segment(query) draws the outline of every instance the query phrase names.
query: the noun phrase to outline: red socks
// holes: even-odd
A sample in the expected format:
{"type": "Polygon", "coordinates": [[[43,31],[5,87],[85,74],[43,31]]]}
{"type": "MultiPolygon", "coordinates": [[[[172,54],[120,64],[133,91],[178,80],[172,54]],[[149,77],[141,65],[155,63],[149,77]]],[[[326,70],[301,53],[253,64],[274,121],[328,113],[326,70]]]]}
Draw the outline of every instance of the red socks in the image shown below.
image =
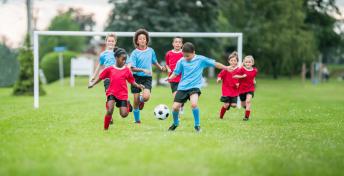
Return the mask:
{"type": "Polygon", "coordinates": [[[223,119],[223,117],[227,109],[222,106],[220,112],[220,118],[223,119]]]}
{"type": "Polygon", "coordinates": [[[104,120],[104,130],[107,130],[109,127],[112,117],[111,115],[105,115],[104,120]]]}
{"type": "Polygon", "coordinates": [[[249,118],[250,114],[250,110],[246,110],[245,113],[245,117],[248,118],[249,118]]]}

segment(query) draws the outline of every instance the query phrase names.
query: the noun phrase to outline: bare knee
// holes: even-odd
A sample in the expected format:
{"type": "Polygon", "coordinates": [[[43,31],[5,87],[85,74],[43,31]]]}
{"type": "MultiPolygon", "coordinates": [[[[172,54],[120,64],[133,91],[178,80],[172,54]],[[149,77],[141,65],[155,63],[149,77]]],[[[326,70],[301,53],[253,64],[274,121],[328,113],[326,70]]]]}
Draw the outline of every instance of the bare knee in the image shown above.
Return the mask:
{"type": "Polygon", "coordinates": [[[175,113],[176,112],[179,111],[180,107],[178,104],[173,104],[172,109],[175,113]]]}
{"type": "Polygon", "coordinates": [[[197,103],[191,103],[191,108],[193,109],[198,107],[197,103]]]}
{"type": "Polygon", "coordinates": [[[237,104],[236,103],[232,103],[231,106],[231,107],[236,108],[237,106],[237,104]]]}
{"type": "Polygon", "coordinates": [[[128,112],[122,112],[121,110],[120,115],[123,119],[124,118],[128,116],[128,112]]]}
{"type": "Polygon", "coordinates": [[[244,102],[248,105],[251,104],[251,100],[246,100],[246,102],[244,102]]]}

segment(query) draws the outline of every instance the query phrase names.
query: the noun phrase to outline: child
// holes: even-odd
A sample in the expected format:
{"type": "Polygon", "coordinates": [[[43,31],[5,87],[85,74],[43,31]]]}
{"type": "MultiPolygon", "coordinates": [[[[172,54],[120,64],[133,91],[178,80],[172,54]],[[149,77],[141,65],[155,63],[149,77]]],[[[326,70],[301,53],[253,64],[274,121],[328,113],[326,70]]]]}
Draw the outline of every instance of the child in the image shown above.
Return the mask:
{"type": "Polygon", "coordinates": [[[127,117],[130,110],[130,105],[127,100],[128,98],[128,90],[126,81],[128,81],[131,85],[136,87],[140,89],[144,89],[144,86],[136,83],[134,78],[129,68],[125,66],[126,61],[127,57],[125,50],[120,48],[115,51],[114,54],[116,61],[115,65],[108,67],[102,71],[98,78],[91,82],[88,87],[91,88],[102,80],[106,79],[110,79],[110,83],[106,92],[107,100],[107,110],[106,114],[104,118],[104,128],[106,131],[109,127],[111,121],[115,103],[116,103],[116,107],[120,108],[119,113],[123,118],[127,117]]]}
{"type": "MultiPolygon", "coordinates": [[[[113,51],[116,45],[117,39],[116,35],[113,33],[111,33],[107,35],[105,40],[106,44],[106,50],[101,53],[99,59],[99,63],[96,68],[94,73],[90,81],[90,83],[94,81],[98,75],[100,71],[101,71],[105,68],[115,65],[115,60],[114,53],[113,51]]],[[[110,82],[109,78],[104,80],[104,84],[105,92],[109,86],[110,82]]]]}
{"type": "Polygon", "coordinates": [[[254,58],[250,55],[245,57],[243,61],[243,65],[233,77],[239,79],[239,95],[241,102],[242,105],[245,109],[245,116],[243,120],[245,121],[249,120],[251,108],[251,101],[254,96],[255,86],[255,78],[258,72],[257,68],[253,68],[254,62],[254,58]]]}
{"type": "Polygon", "coordinates": [[[228,60],[229,63],[232,71],[222,70],[219,74],[217,80],[218,84],[221,80],[223,81],[222,86],[222,95],[220,101],[224,103],[220,111],[220,119],[223,119],[225,112],[231,108],[229,107],[231,107],[235,108],[237,104],[238,89],[239,83],[238,84],[238,79],[233,78],[234,74],[235,75],[239,68],[237,66],[238,61],[238,57],[237,52],[234,52],[229,55],[228,60]]]}
{"type": "MultiPolygon", "coordinates": [[[[166,64],[166,68],[168,72],[168,76],[170,76],[174,70],[178,61],[183,57],[183,55],[182,51],[183,41],[182,37],[178,37],[178,36],[173,38],[173,42],[172,43],[173,49],[167,52],[165,56],[166,64]]],[[[178,85],[180,81],[181,75],[178,75],[177,77],[169,81],[173,96],[174,98],[177,91],[178,85]]],[[[180,112],[181,115],[183,112],[183,105],[184,105],[183,103],[180,112]]]]}
{"type": "Polygon", "coordinates": [[[194,118],[194,127],[196,132],[200,132],[201,128],[200,127],[200,118],[198,104],[198,99],[201,93],[200,89],[202,85],[202,77],[203,69],[207,67],[215,67],[219,69],[229,69],[229,68],[219,63],[212,59],[207,58],[207,57],[195,54],[195,49],[192,43],[187,42],[183,46],[182,50],[183,54],[183,58],[177,62],[177,65],[174,71],[168,79],[171,80],[175,78],[181,74],[181,79],[178,86],[177,91],[172,108],[173,124],[169,127],[169,131],[173,131],[177,128],[179,124],[179,120],[178,118],[179,114],[179,110],[182,104],[186,102],[189,99],[191,103],[192,111],[194,118]]]}
{"type": "Polygon", "coordinates": [[[148,46],[149,40],[149,36],[148,31],[142,29],[138,29],[135,33],[133,40],[134,44],[136,48],[131,54],[130,59],[133,72],[141,71],[142,72],[134,73],[134,77],[136,82],[145,86],[145,87],[141,96],[140,93],[142,90],[134,86],[131,86],[131,91],[134,95],[134,115],[135,123],[141,123],[140,116],[140,110],[142,110],[144,106],[144,102],[146,102],[149,100],[152,86],[152,74],[151,76],[152,68],[152,64],[156,66],[160,71],[165,71],[165,67],[163,67],[157,62],[157,58],[155,53],[153,49],[148,46]]]}

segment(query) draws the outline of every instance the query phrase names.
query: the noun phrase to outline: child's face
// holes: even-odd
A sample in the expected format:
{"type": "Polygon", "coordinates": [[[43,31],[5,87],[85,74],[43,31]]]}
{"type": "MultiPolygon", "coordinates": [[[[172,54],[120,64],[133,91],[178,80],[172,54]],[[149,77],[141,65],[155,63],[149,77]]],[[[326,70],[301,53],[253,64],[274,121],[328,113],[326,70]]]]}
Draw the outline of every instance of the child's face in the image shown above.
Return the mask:
{"type": "Polygon", "coordinates": [[[235,66],[233,67],[237,66],[238,61],[237,60],[235,57],[231,57],[233,58],[230,58],[228,62],[229,62],[230,66],[235,66]]]}
{"type": "Polygon", "coordinates": [[[175,51],[176,50],[180,50],[182,48],[183,42],[182,44],[182,39],[180,38],[175,38],[172,43],[172,45],[175,51]]]}
{"type": "Polygon", "coordinates": [[[247,58],[245,59],[244,60],[244,66],[249,68],[252,67],[253,63],[252,59],[247,58]]]}
{"type": "Polygon", "coordinates": [[[137,43],[139,46],[147,46],[147,39],[145,35],[143,34],[141,34],[138,36],[137,43]]]}
{"type": "Polygon", "coordinates": [[[106,41],[106,45],[107,49],[113,49],[115,47],[116,43],[116,39],[113,37],[108,37],[106,41]]]}
{"type": "Polygon", "coordinates": [[[195,53],[195,52],[190,53],[188,52],[183,52],[183,57],[188,61],[189,61],[194,57],[195,53]]]}
{"type": "Polygon", "coordinates": [[[117,59],[116,57],[116,63],[118,67],[123,67],[125,65],[127,57],[125,54],[120,55],[117,59]]]}

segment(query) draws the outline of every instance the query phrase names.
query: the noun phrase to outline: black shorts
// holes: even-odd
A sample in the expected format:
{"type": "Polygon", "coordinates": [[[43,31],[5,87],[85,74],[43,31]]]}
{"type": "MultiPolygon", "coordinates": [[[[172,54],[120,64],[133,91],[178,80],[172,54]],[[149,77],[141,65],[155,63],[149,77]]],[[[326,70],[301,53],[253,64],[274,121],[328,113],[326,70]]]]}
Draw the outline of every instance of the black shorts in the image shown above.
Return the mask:
{"type": "Polygon", "coordinates": [[[127,105],[128,101],[124,100],[120,100],[115,97],[116,96],[110,95],[107,97],[107,101],[114,100],[116,103],[116,107],[127,107],[127,105]]]}
{"type": "Polygon", "coordinates": [[[170,82],[170,85],[172,93],[176,92],[178,88],[179,82],[170,82]]]}
{"type": "Polygon", "coordinates": [[[235,97],[225,96],[221,96],[220,101],[224,103],[228,103],[232,104],[233,103],[237,103],[237,99],[238,101],[237,96],[235,97]]]}
{"type": "Polygon", "coordinates": [[[254,92],[247,92],[245,93],[239,94],[240,100],[242,101],[246,101],[246,98],[247,94],[251,94],[253,99],[254,95],[254,92]]]}
{"type": "Polygon", "coordinates": [[[200,89],[196,88],[191,88],[193,89],[185,90],[178,90],[174,99],[174,102],[183,103],[184,103],[191,98],[190,97],[190,96],[197,93],[200,97],[201,93],[200,89]]]}
{"type": "Polygon", "coordinates": [[[106,92],[110,84],[110,80],[111,79],[108,78],[104,79],[104,84],[105,92],[106,92]]]}
{"type": "MultiPolygon", "coordinates": [[[[149,89],[151,92],[152,86],[152,77],[140,76],[134,75],[135,80],[137,84],[141,84],[145,86],[145,89],[149,89]]],[[[136,86],[131,85],[131,92],[134,93],[140,93],[142,90],[140,88],[134,87],[136,86]]]]}

